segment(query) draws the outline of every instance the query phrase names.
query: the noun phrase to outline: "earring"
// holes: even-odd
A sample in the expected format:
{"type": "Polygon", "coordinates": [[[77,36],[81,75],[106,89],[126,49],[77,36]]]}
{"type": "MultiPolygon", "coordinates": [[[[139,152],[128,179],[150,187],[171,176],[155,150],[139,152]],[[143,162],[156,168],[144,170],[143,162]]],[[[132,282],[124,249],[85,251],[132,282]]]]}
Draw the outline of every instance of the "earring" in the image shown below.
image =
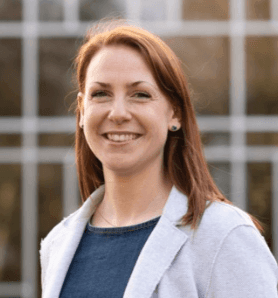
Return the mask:
{"type": "Polygon", "coordinates": [[[82,125],[81,128],[84,129],[84,125],[82,125]]]}
{"type": "Polygon", "coordinates": [[[172,131],[176,131],[178,129],[176,125],[175,127],[174,124],[171,129],[172,131]]]}

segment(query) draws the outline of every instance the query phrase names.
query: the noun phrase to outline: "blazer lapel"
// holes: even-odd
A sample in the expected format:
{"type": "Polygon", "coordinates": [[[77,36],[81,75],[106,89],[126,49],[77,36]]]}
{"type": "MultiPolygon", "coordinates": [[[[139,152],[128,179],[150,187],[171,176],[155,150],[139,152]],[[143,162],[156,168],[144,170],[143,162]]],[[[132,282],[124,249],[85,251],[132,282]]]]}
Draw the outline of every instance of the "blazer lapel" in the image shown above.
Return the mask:
{"type": "Polygon", "coordinates": [[[187,198],[174,187],[173,187],[163,211],[163,213],[160,219],[144,246],[135,265],[135,266],[128,283],[123,298],[149,298],[151,297],[164,273],[170,265],[177,254],[186,241],[188,237],[187,235],[176,227],[180,222],[181,217],[187,212],[187,198]]]}
{"type": "MultiPolygon", "coordinates": [[[[136,263],[126,288],[123,298],[149,298],[151,297],[164,273],[171,264],[176,255],[189,237],[183,232],[176,227],[180,224],[180,220],[187,210],[187,198],[173,186],[160,219],[144,246],[136,263]]],[[[78,211],[63,222],[63,227],[57,238],[53,240],[51,251],[51,262],[49,266],[46,278],[43,298],[58,298],[69,267],[80,241],[87,223],[99,203],[103,199],[104,191],[104,184],[94,192],[85,202],[78,211]]]]}
{"type": "Polygon", "coordinates": [[[80,209],[73,216],[68,219],[64,220],[63,232],[59,234],[59,238],[55,239],[53,242],[51,251],[53,252],[52,255],[51,260],[53,260],[51,264],[49,264],[50,268],[48,272],[47,279],[47,286],[43,298],[58,298],[65,278],[69,267],[73,258],[80,241],[82,237],[84,230],[89,219],[94,212],[99,202],[103,199],[104,191],[104,184],[94,192],[91,197],[87,199],[80,209]]]}

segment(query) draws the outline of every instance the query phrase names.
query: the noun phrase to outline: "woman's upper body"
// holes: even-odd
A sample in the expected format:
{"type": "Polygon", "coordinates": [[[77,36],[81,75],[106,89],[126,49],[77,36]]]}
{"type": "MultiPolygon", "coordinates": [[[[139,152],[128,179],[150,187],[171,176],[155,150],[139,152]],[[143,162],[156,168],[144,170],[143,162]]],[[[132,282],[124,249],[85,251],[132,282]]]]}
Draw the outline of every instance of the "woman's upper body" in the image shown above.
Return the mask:
{"type": "MultiPolygon", "coordinates": [[[[188,226],[181,225],[181,218],[187,212],[188,203],[185,195],[173,187],[159,220],[146,242],[141,252],[133,270],[124,293],[124,298],[151,298],[158,297],[163,298],[170,297],[181,298],[185,297],[194,298],[221,298],[225,297],[234,298],[277,298],[278,266],[264,239],[254,225],[248,214],[233,206],[220,202],[214,202],[208,205],[202,217],[198,229],[193,230],[188,226]]],[[[86,201],[81,208],[58,224],[41,243],[41,257],[43,298],[54,298],[58,297],[68,270],[86,226],[97,207],[103,199],[105,187],[101,186],[86,201]]]]}

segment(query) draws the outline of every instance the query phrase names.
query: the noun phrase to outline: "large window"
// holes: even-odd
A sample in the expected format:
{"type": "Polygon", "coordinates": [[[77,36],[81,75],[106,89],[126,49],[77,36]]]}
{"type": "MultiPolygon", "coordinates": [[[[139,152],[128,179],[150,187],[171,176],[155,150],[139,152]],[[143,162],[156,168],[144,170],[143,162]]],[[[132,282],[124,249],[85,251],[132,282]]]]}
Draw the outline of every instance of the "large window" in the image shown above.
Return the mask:
{"type": "Polygon", "coordinates": [[[78,188],[74,156],[75,117],[70,107],[77,94],[76,84],[73,78],[73,59],[88,27],[94,22],[106,16],[121,16],[136,22],[159,36],[169,44],[181,60],[192,90],[192,99],[197,115],[205,152],[212,175],[222,192],[237,206],[253,214],[265,224],[265,238],[274,255],[278,258],[278,89],[278,9],[277,0],[64,0],[1,0],[0,5],[0,96],[0,212],[1,216],[0,233],[0,297],[40,298],[40,274],[38,250],[41,239],[64,217],[76,210],[81,203],[78,188]]]}

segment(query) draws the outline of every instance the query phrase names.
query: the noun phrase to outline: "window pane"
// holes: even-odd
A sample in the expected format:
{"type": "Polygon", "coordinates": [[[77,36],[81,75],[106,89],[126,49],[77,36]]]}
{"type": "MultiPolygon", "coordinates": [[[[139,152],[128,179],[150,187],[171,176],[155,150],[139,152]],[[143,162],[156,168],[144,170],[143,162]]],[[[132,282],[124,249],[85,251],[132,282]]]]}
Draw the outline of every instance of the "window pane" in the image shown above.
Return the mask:
{"type": "Polygon", "coordinates": [[[78,39],[66,38],[58,38],[48,39],[40,39],[39,45],[40,49],[39,58],[40,67],[39,68],[40,73],[39,86],[39,114],[42,116],[69,115],[69,111],[70,105],[74,100],[77,93],[71,93],[75,87],[72,80],[73,78],[73,60],[77,53],[78,43],[78,39]]]}
{"type": "Polygon", "coordinates": [[[278,146],[278,133],[259,133],[255,132],[257,133],[247,133],[247,145],[267,145],[278,146]]]}
{"type": "Polygon", "coordinates": [[[21,116],[21,39],[0,39],[0,70],[1,68],[0,75],[0,116],[21,116]]]}
{"type": "Polygon", "coordinates": [[[183,0],[183,19],[188,20],[225,20],[229,19],[229,0],[183,0]]]}
{"type": "Polygon", "coordinates": [[[7,21],[18,21],[22,19],[22,1],[20,0],[1,0],[0,3],[0,20],[7,21]]]}
{"type": "Polygon", "coordinates": [[[230,195],[230,165],[229,163],[209,162],[209,169],[212,176],[216,184],[222,193],[229,199],[230,195]]]}
{"type": "MultiPolygon", "coordinates": [[[[55,164],[39,164],[38,169],[39,178],[38,183],[38,239],[37,244],[39,252],[41,239],[45,238],[52,228],[59,223],[62,219],[62,166],[55,164]]],[[[37,277],[37,286],[39,290],[38,293],[40,293],[41,285],[40,273],[41,267],[40,269],[39,255],[37,261],[39,273],[37,277]]]]}
{"type": "Polygon", "coordinates": [[[0,147],[20,147],[21,145],[21,135],[19,134],[0,134],[0,147]]]}
{"type": "Polygon", "coordinates": [[[217,146],[226,145],[230,145],[230,134],[228,133],[211,133],[205,132],[207,133],[201,133],[201,137],[203,145],[208,146],[217,146]]]}
{"type": "Polygon", "coordinates": [[[248,20],[263,20],[270,19],[270,4],[269,0],[246,0],[246,15],[248,20]]]}
{"type": "Polygon", "coordinates": [[[40,0],[39,7],[39,20],[42,21],[62,21],[63,19],[63,4],[62,0],[40,0]]]}
{"type": "Polygon", "coordinates": [[[247,170],[248,175],[247,179],[248,183],[248,199],[249,205],[248,212],[253,215],[265,225],[265,232],[264,236],[271,250],[272,248],[272,238],[271,231],[272,219],[271,215],[272,205],[271,199],[272,195],[271,184],[271,164],[267,163],[249,163],[247,166],[248,172],[247,170]]]}
{"type": "Polygon", "coordinates": [[[58,133],[53,134],[49,134],[45,133],[46,134],[39,134],[39,146],[65,146],[74,147],[75,139],[75,134],[62,134],[64,133],[56,134],[58,133]]]}
{"type": "Polygon", "coordinates": [[[80,0],[80,20],[84,21],[97,20],[98,20],[105,17],[112,16],[116,16],[125,17],[125,0],[93,0],[95,1],[89,0],[80,0]]]}
{"type": "Polygon", "coordinates": [[[44,238],[52,228],[62,220],[62,166],[55,164],[41,164],[38,166],[39,174],[39,212],[39,235],[38,239],[44,238]]]}
{"type": "Polygon", "coordinates": [[[165,20],[166,18],[166,5],[165,1],[168,1],[166,0],[142,0],[142,6],[141,15],[140,19],[148,21],[158,21],[165,20]]]}
{"type": "Polygon", "coordinates": [[[0,281],[20,281],[21,277],[21,194],[20,190],[21,176],[21,165],[12,164],[14,165],[1,164],[0,179],[0,216],[1,220],[0,231],[0,281]]]}
{"type": "Polygon", "coordinates": [[[278,88],[277,79],[278,81],[278,71],[277,73],[278,65],[278,37],[250,37],[246,39],[247,47],[247,110],[248,114],[278,114],[278,106],[277,102],[278,88]]]}
{"type": "Polygon", "coordinates": [[[209,115],[225,115],[229,113],[229,39],[225,37],[170,37],[164,39],[169,46],[173,49],[182,62],[183,69],[193,90],[192,100],[198,114],[209,115]]]}

